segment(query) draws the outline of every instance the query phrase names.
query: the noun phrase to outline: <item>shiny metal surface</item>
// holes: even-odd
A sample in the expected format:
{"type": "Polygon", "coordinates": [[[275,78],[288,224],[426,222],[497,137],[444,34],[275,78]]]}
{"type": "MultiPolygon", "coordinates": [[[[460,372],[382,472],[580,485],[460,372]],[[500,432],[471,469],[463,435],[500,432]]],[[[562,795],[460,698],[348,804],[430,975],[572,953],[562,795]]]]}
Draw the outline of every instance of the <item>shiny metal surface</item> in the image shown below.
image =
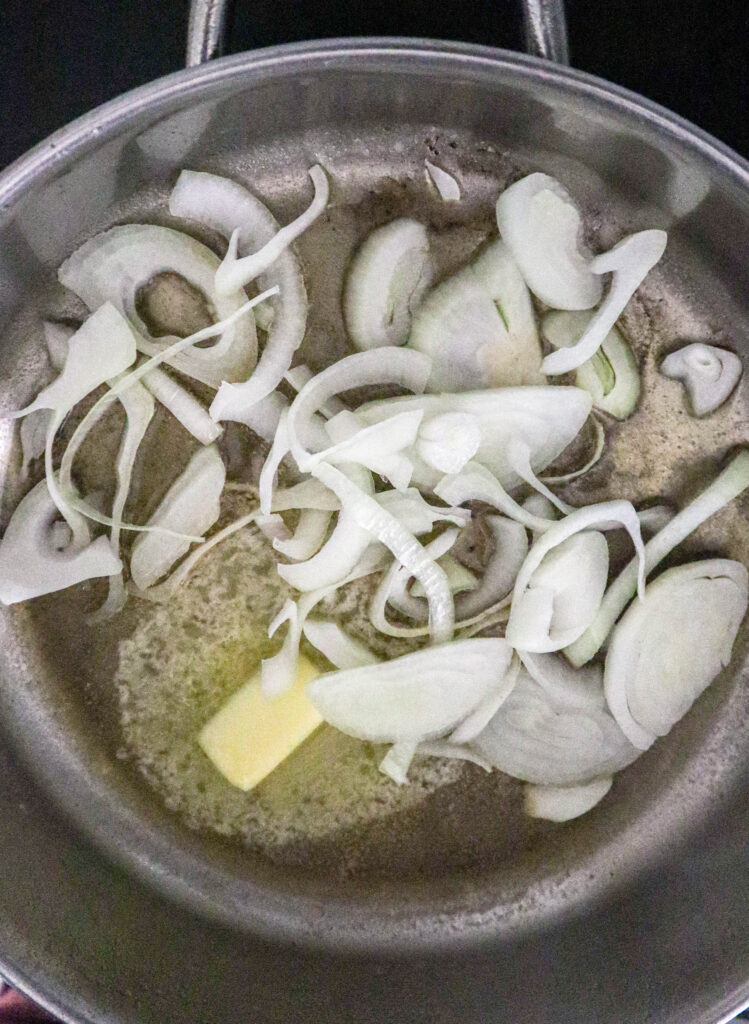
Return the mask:
{"type": "MultiPolygon", "coordinates": [[[[522,9],[526,52],[534,56],[545,58],[563,64],[569,64],[569,55],[564,0],[519,0],[522,9]]],[[[190,5],[186,63],[188,67],[195,66],[222,55],[226,24],[230,0],[191,0],[190,5]]]]}
{"type": "Polygon", "coordinates": [[[569,65],[569,49],[564,4],[564,0],[523,0],[522,4],[526,52],[562,64],[569,65]]]}
{"type": "Polygon", "coordinates": [[[196,66],[222,55],[228,10],[228,0],[191,0],[190,6],[186,55],[186,67],[196,66]]]}
{"type": "MultiPolygon", "coordinates": [[[[749,1002],[749,705],[744,668],[717,684],[678,730],[623,776],[616,802],[545,839],[515,862],[455,864],[437,878],[392,867],[389,877],[333,879],[263,862],[185,828],[117,757],[117,730],[82,672],[45,643],[33,611],[2,615],[0,718],[5,735],[0,776],[0,882],[2,973],[48,1001],[66,1020],[128,1022],[324,1021],[407,1022],[591,1021],[713,1024],[749,1002]]],[[[476,47],[387,40],[308,44],[230,58],[162,80],[109,104],[52,137],[0,177],[1,407],[11,407],[31,391],[39,373],[38,318],[22,312],[62,300],[49,285],[53,268],[82,239],[116,219],[152,213],[183,166],[229,171],[252,182],[283,218],[293,209],[310,160],[319,158],[332,173],[336,215],[364,231],[366,216],[416,208],[423,200],[422,157],[436,149],[465,176],[473,232],[489,225],[488,184],[518,169],[539,167],[558,175],[583,202],[596,244],[607,245],[624,229],[658,225],[671,231],[669,262],[638,305],[630,325],[651,380],[657,354],[678,337],[719,338],[746,353],[749,168],[726,149],[660,109],[587,76],[539,61],[476,47]]],[[[747,427],[739,406],[709,428],[707,447],[680,419],[677,392],[670,392],[659,419],[635,422],[600,475],[598,484],[682,496],[707,470],[747,427]]],[[[746,504],[697,540],[705,549],[746,544],[746,504]]],[[[301,247],[308,268],[331,243],[318,233],[301,247]]],[[[0,436],[0,474],[8,472],[13,432],[6,423],[0,436]]],[[[323,335],[325,304],[316,313],[317,337],[323,335]]],[[[467,829],[475,814],[470,805],[461,812],[467,829]]]]}

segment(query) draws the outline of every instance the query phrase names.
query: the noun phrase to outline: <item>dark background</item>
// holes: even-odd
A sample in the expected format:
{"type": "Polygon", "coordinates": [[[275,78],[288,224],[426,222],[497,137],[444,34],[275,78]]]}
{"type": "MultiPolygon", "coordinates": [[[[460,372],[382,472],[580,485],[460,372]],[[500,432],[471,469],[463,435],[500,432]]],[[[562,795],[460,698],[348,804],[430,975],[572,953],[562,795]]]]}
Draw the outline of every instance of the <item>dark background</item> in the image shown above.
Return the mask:
{"type": "MultiPolygon", "coordinates": [[[[182,66],[187,22],[187,0],[0,0],[0,168],[59,126],[111,97],[182,66]]],[[[573,65],[623,85],[672,108],[749,157],[749,95],[746,66],[749,49],[749,2],[740,0],[566,0],[573,65]]],[[[521,42],[516,0],[235,0],[228,52],[295,40],[343,35],[407,35],[464,40],[517,49],[521,42]]]]}

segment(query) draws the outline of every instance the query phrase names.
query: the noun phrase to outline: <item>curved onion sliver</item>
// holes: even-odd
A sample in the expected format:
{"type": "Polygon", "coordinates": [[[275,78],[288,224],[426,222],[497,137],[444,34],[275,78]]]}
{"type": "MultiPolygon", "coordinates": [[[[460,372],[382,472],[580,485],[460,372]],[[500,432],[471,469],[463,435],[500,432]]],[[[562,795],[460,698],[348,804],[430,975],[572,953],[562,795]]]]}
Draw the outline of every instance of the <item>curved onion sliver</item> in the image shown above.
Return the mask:
{"type": "MultiPolygon", "coordinates": [[[[227,320],[242,307],[246,297],[239,289],[226,296],[218,295],[214,281],[219,262],[214,253],[204,245],[181,231],[149,224],[129,224],[112,228],[90,239],[62,264],[58,272],[60,282],[80,297],[91,310],[109,301],[138,329],[138,350],[152,356],[171,348],[173,339],[151,337],[135,306],[139,289],[160,273],[171,272],[179,274],[208,299],[219,321],[227,320]]],[[[222,381],[244,380],[256,365],[257,349],[254,316],[246,316],[228,324],[215,344],[205,348],[189,347],[190,351],[173,351],[164,359],[177,370],[216,389],[222,381]]]]}
{"type": "Polygon", "coordinates": [[[524,781],[540,785],[570,786],[580,784],[621,769],[636,759],[641,752],[629,743],[614,719],[605,708],[573,708],[555,702],[522,668],[514,688],[487,726],[470,745],[494,767],[524,781]]]}

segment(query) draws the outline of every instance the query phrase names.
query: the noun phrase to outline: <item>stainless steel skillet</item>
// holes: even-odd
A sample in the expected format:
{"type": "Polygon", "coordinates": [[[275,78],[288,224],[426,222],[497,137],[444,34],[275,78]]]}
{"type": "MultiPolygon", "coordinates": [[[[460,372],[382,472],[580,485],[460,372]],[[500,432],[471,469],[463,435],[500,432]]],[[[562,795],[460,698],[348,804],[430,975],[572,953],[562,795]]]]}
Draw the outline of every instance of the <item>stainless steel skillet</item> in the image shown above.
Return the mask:
{"type": "MultiPolygon", "coordinates": [[[[442,789],[424,813],[370,831],[365,846],[380,852],[379,870],[335,874],[318,850],[317,872],[250,856],[237,847],[187,830],[115,755],[118,727],[106,696],[112,673],[86,674],[91,637],[52,615],[31,611],[4,616],[2,627],[3,816],[0,820],[0,941],[4,973],[71,1020],[96,1021],[476,1021],[513,1020],[709,1022],[728,1017],[749,999],[748,700],[742,658],[671,737],[624,776],[616,799],[586,822],[509,843],[521,827],[510,802],[470,781],[442,789]],[[418,860],[425,834],[433,839],[434,857],[418,860]]],[[[630,325],[651,384],[656,356],[680,337],[717,337],[746,352],[748,173],[742,161],[682,121],[605,83],[538,60],[453,44],[363,40],[289,47],[236,57],[162,80],[102,108],[51,138],[0,179],[4,408],[26,395],[38,373],[38,313],[62,310],[49,273],[78,241],[116,219],[152,216],[181,166],[226,170],[250,182],[284,216],[296,209],[307,163],[322,158],[337,185],[335,235],[311,235],[301,252],[320,297],[311,326],[310,358],[324,358],[323,344],[343,344],[329,314],[336,290],[320,271],[373,221],[407,209],[428,213],[444,243],[446,266],[491,222],[489,196],[508,174],[534,166],[558,173],[585,203],[596,241],[606,245],[624,227],[665,226],[671,234],[670,262],[634,311],[630,325]],[[436,152],[468,182],[465,219],[452,224],[429,200],[421,179],[423,157],[436,152]]],[[[671,389],[616,442],[602,487],[626,484],[633,497],[684,496],[747,428],[744,404],[696,434],[671,389]]],[[[747,553],[745,505],[696,538],[696,549],[747,553]]],[[[16,456],[3,433],[3,473],[16,456]]]]}

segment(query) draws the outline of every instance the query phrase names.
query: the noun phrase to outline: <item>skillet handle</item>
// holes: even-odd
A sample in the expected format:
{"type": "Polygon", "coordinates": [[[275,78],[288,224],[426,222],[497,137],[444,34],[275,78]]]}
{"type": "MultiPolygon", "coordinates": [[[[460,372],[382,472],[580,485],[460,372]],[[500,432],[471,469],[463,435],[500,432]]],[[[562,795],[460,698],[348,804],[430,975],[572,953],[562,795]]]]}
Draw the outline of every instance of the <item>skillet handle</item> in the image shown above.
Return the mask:
{"type": "Polygon", "coordinates": [[[197,66],[222,55],[224,44],[229,0],[190,0],[186,55],[186,67],[197,66]]]}
{"type": "Polygon", "coordinates": [[[522,6],[525,48],[526,52],[534,56],[541,57],[560,64],[569,65],[570,61],[564,0],[520,0],[522,6]]]}
{"type": "MultiPolygon", "coordinates": [[[[525,48],[529,54],[563,64],[569,64],[569,55],[564,4],[564,0],[520,0],[523,13],[525,48]]],[[[190,6],[186,58],[187,67],[199,65],[221,55],[223,50],[229,0],[191,0],[190,6]]]]}

